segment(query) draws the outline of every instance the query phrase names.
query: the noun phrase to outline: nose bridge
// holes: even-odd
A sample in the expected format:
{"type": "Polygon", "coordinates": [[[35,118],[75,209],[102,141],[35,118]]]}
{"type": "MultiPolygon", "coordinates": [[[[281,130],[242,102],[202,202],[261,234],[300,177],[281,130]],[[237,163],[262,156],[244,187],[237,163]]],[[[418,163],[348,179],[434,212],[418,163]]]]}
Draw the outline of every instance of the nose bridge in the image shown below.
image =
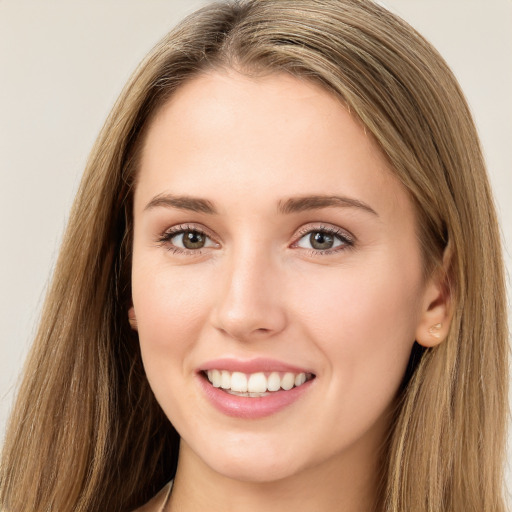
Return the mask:
{"type": "Polygon", "coordinates": [[[266,244],[256,244],[252,243],[241,244],[233,248],[225,262],[223,270],[223,286],[216,305],[215,323],[217,327],[232,337],[243,340],[256,336],[271,335],[281,331],[284,327],[286,322],[285,308],[281,297],[280,282],[280,273],[276,259],[266,244]]]}

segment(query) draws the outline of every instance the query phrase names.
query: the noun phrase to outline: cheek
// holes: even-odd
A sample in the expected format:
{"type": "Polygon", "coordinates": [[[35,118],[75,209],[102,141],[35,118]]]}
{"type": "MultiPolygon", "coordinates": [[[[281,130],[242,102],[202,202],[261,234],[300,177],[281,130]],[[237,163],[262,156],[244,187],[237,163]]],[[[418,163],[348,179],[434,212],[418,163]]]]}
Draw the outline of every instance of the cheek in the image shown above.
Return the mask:
{"type": "Polygon", "coordinates": [[[421,282],[415,267],[410,270],[403,265],[386,262],[357,268],[348,267],[336,269],[336,275],[320,274],[303,278],[300,288],[315,291],[306,295],[297,290],[293,296],[304,298],[303,302],[298,306],[304,327],[323,353],[330,366],[329,370],[337,380],[343,380],[343,387],[360,385],[373,386],[379,381],[390,384],[386,392],[397,387],[402,379],[414,340],[416,324],[418,320],[421,288],[421,282]]]}
{"type": "Polygon", "coordinates": [[[207,295],[202,284],[203,279],[196,274],[193,278],[181,269],[173,269],[168,266],[149,261],[138,261],[134,260],[132,280],[133,302],[137,318],[140,348],[146,375],[157,400],[176,428],[199,415],[200,411],[188,407],[183,417],[183,404],[193,404],[195,399],[192,386],[183,385],[195,376],[192,358],[193,350],[205,323],[207,295]],[[171,392],[179,389],[179,393],[171,392]]]}
{"type": "Polygon", "coordinates": [[[134,261],[134,271],[132,277],[133,302],[137,318],[139,338],[144,360],[146,366],[150,363],[163,364],[161,357],[165,355],[168,362],[187,351],[198,337],[206,316],[206,309],[205,304],[208,300],[208,296],[205,290],[203,277],[195,272],[194,277],[180,269],[174,269],[165,265],[155,265],[150,262],[134,261]]]}

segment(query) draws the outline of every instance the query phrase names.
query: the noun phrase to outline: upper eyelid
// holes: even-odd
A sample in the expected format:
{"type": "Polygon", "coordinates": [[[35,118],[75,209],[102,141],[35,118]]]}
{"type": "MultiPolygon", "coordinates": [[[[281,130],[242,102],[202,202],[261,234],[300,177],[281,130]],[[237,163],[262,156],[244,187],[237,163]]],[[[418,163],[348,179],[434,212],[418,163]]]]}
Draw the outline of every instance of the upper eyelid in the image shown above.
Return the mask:
{"type": "Polygon", "coordinates": [[[193,223],[183,223],[166,228],[160,235],[161,239],[167,235],[176,235],[183,232],[188,231],[196,231],[207,236],[213,240],[217,242],[220,238],[216,235],[210,230],[204,226],[193,223]]]}
{"type": "Polygon", "coordinates": [[[294,238],[300,238],[312,232],[319,231],[324,231],[338,235],[344,237],[352,242],[356,242],[356,237],[352,233],[345,229],[335,225],[323,223],[309,223],[298,229],[295,233],[294,238]]]}

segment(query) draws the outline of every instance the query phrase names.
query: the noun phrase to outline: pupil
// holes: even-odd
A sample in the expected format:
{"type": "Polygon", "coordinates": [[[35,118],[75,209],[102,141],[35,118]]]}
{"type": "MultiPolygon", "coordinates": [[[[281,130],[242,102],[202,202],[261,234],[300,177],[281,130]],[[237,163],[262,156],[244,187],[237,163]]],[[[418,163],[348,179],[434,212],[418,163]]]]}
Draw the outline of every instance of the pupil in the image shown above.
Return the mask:
{"type": "Polygon", "coordinates": [[[312,247],[317,250],[324,250],[332,248],[334,242],[334,238],[330,235],[322,232],[315,232],[310,235],[310,242],[312,247]]]}
{"type": "Polygon", "coordinates": [[[200,233],[193,231],[185,231],[183,235],[183,244],[185,248],[190,249],[196,249],[204,247],[205,241],[204,236],[200,233]]]}

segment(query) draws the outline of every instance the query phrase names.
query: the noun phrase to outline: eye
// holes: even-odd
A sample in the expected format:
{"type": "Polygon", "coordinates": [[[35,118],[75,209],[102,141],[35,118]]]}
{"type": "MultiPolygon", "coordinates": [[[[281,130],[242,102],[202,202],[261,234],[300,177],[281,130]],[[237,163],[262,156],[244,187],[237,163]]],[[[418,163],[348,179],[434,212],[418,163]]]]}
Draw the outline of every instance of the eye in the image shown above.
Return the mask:
{"type": "Polygon", "coordinates": [[[178,247],[182,247],[191,250],[200,249],[204,247],[207,243],[208,239],[206,235],[197,231],[188,230],[181,233],[174,235],[170,240],[173,244],[178,247]]]}
{"type": "Polygon", "coordinates": [[[321,252],[325,253],[334,252],[348,247],[352,247],[354,243],[353,239],[346,233],[337,228],[327,227],[323,227],[319,228],[310,228],[303,232],[303,235],[293,246],[307,249],[311,249],[316,252],[321,252]]]}
{"type": "Polygon", "coordinates": [[[184,226],[176,226],[166,231],[160,238],[159,242],[170,246],[169,248],[177,252],[184,251],[190,251],[199,252],[202,248],[215,247],[218,245],[204,232],[196,228],[184,226]]]}

